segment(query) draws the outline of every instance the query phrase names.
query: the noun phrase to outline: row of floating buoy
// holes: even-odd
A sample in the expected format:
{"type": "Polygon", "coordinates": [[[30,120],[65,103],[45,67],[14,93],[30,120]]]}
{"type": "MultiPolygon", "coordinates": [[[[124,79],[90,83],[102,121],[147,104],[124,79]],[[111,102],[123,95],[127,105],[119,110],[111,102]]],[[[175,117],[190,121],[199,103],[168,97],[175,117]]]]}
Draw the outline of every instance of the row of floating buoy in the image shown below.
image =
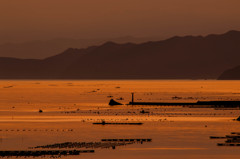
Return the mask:
{"type": "MultiPolygon", "coordinates": [[[[119,122],[119,121],[122,123],[112,123],[110,124],[122,125],[126,124],[127,125],[142,125],[140,121],[151,121],[166,122],[173,122],[175,121],[170,121],[165,118],[166,119],[156,119],[146,118],[144,119],[107,119],[107,122],[114,122],[112,121],[119,122]],[[126,121],[130,121],[137,122],[137,124],[133,123],[134,124],[129,123],[131,124],[127,123],[128,124],[124,123],[126,121]]],[[[100,125],[102,124],[101,121],[104,120],[106,119],[84,119],[86,120],[81,120],[81,122],[87,122],[100,121],[99,123],[92,123],[95,124],[100,124],[100,125]]],[[[172,116],[167,116],[170,117],[172,116]]],[[[164,117],[166,117],[165,115],[164,117]]]]}
{"type": "Polygon", "coordinates": [[[116,122],[109,122],[101,121],[103,122],[92,123],[95,125],[141,125],[144,123],[138,123],[134,122],[132,123],[128,122],[124,123],[120,122],[122,123],[118,122],[114,123],[116,122]]]}
{"type": "Polygon", "coordinates": [[[217,116],[215,115],[222,116],[227,115],[229,114],[221,113],[162,113],[152,112],[142,113],[142,110],[140,113],[132,112],[126,111],[128,112],[106,112],[96,111],[98,112],[93,111],[87,112],[71,111],[66,111],[68,112],[63,112],[61,113],[69,114],[74,113],[87,114],[91,113],[92,114],[96,114],[113,115],[130,115],[128,114],[137,115],[143,114],[156,115],[167,116],[172,115],[181,116],[185,115],[184,116],[188,115],[191,116],[217,116]]]}
{"type": "Polygon", "coordinates": [[[100,141],[107,142],[143,142],[141,141],[146,142],[150,142],[153,140],[151,139],[103,139],[100,141]]]}
{"type": "Polygon", "coordinates": [[[206,114],[202,113],[154,113],[150,115],[170,115],[183,116],[184,114],[184,116],[188,115],[199,116],[212,116],[221,115],[225,115],[227,114],[215,113],[204,113],[206,114]]]}
{"type": "Polygon", "coordinates": [[[210,139],[226,139],[226,137],[214,136],[210,136],[210,139]]]}
{"type": "Polygon", "coordinates": [[[233,143],[218,143],[217,146],[240,146],[240,143],[235,143],[237,144],[233,143]]]}
{"type": "Polygon", "coordinates": [[[23,131],[21,132],[32,131],[36,131],[34,132],[38,131],[42,131],[40,132],[45,131],[45,132],[48,131],[54,131],[65,132],[69,132],[74,130],[72,129],[0,129],[0,133],[2,131],[7,131],[11,132],[18,131],[16,132],[23,131]]]}
{"type": "Polygon", "coordinates": [[[113,143],[97,142],[66,142],[64,143],[58,143],[50,145],[46,145],[33,147],[30,147],[30,149],[50,149],[48,148],[54,149],[56,148],[60,149],[65,148],[110,148],[114,146],[114,147],[119,146],[123,146],[129,144],[134,144],[132,143],[119,143],[115,142],[113,143]]]}
{"type": "Polygon", "coordinates": [[[46,156],[58,156],[65,155],[63,156],[70,155],[79,155],[81,153],[94,153],[94,150],[50,150],[46,151],[42,150],[40,151],[0,151],[0,156],[3,157],[9,157],[13,156],[18,157],[24,156],[25,157],[29,157],[46,156]]]}
{"type": "Polygon", "coordinates": [[[34,149],[57,148],[61,149],[62,148],[111,148],[111,147],[115,149],[115,147],[120,146],[124,146],[130,144],[134,144],[135,142],[139,143],[138,142],[144,143],[142,142],[150,142],[153,140],[151,139],[102,139],[101,142],[70,142],[58,143],[47,145],[32,147],[29,148],[34,149]]]}

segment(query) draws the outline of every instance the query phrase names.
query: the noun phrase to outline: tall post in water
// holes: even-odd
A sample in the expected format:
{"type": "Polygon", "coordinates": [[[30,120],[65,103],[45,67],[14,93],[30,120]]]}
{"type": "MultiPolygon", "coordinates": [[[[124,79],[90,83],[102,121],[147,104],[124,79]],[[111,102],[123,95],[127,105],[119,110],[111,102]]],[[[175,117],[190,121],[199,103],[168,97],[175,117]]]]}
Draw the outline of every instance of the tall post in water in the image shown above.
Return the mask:
{"type": "Polygon", "coordinates": [[[134,93],[132,91],[131,95],[132,93],[132,105],[134,102],[134,93]]]}

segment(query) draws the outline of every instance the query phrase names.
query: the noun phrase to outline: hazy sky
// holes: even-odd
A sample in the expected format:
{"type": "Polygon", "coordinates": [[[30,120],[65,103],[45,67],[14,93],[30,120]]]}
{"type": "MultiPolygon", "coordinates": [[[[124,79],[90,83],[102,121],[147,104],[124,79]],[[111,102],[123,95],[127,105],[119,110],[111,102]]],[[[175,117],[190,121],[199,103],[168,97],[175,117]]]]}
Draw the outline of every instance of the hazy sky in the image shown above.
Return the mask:
{"type": "Polygon", "coordinates": [[[195,35],[213,33],[222,33],[233,29],[240,30],[240,0],[0,0],[0,42],[24,41],[28,40],[45,39],[49,39],[61,37],[72,38],[91,38],[114,37],[130,36],[143,37],[150,37],[155,36],[164,38],[175,35],[182,35],[191,34],[195,35]]]}

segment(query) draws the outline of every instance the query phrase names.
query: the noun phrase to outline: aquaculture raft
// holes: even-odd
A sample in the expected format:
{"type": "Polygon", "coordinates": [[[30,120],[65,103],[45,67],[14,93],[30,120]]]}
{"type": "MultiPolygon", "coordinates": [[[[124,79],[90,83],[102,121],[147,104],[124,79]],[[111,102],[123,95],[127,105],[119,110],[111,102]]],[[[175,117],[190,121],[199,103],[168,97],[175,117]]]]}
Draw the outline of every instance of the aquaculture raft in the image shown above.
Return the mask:
{"type": "Polygon", "coordinates": [[[92,123],[95,125],[141,125],[144,123],[112,123],[108,122],[110,123],[106,122],[98,122],[96,123],[92,123]]]}
{"type": "Polygon", "coordinates": [[[240,133],[238,132],[232,132],[231,135],[226,135],[222,137],[216,136],[210,136],[210,139],[228,139],[223,143],[217,143],[217,146],[240,146],[240,133]]]}

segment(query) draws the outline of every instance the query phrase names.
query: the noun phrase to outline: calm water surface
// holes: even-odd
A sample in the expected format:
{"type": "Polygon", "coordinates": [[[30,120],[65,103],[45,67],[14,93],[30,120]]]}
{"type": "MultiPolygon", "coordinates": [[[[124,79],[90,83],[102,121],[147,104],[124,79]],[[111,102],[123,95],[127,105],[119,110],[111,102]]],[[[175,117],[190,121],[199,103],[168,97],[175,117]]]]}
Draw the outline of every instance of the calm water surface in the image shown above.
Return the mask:
{"type": "Polygon", "coordinates": [[[79,156],[63,157],[61,158],[134,158],[138,159],[151,158],[172,158],[239,158],[240,152],[240,147],[218,147],[216,144],[225,140],[210,140],[208,136],[224,136],[233,132],[240,132],[240,123],[232,120],[240,115],[240,110],[216,110],[208,108],[201,109],[197,108],[165,107],[129,106],[125,105],[112,107],[107,105],[111,97],[126,105],[131,100],[131,92],[135,92],[135,101],[178,102],[191,102],[213,100],[240,100],[240,81],[188,80],[94,80],[90,81],[84,80],[65,81],[21,80],[4,80],[0,82],[0,150],[26,150],[30,147],[65,142],[97,142],[104,138],[153,138],[152,142],[148,143],[130,145],[118,147],[114,150],[97,148],[94,154],[84,154],[79,156]],[[92,122],[99,122],[103,120],[114,122],[143,122],[143,126],[113,125],[92,125],[92,122]],[[142,110],[150,111],[150,115],[138,113],[142,110]],[[39,109],[43,110],[43,113],[38,113],[39,109]]]}

